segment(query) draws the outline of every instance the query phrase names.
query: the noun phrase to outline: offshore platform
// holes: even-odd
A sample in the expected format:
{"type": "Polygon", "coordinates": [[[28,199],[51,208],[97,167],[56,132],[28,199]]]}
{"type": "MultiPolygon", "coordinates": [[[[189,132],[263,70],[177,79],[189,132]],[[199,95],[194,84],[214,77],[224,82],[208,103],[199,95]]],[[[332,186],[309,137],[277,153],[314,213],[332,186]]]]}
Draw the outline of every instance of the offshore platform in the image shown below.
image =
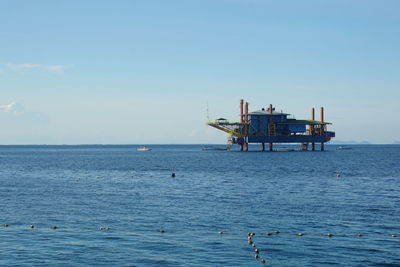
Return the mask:
{"type": "Polygon", "coordinates": [[[320,121],[315,120],[315,109],[311,108],[311,120],[299,120],[292,118],[286,113],[276,111],[270,103],[268,108],[249,113],[248,111],[249,103],[241,99],[240,102],[240,122],[228,122],[225,118],[220,118],[213,122],[207,122],[208,125],[223,131],[229,134],[228,144],[238,144],[240,147],[240,151],[249,151],[249,143],[259,143],[262,147],[262,151],[265,151],[265,144],[269,144],[269,151],[273,151],[273,143],[300,143],[300,150],[308,150],[309,144],[311,144],[311,150],[316,151],[316,143],[320,143],[320,150],[323,151],[325,142],[329,141],[335,136],[335,132],[327,131],[327,125],[332,124],[324,121],[324,110],[322,106],[320,109],[320,121]]]}

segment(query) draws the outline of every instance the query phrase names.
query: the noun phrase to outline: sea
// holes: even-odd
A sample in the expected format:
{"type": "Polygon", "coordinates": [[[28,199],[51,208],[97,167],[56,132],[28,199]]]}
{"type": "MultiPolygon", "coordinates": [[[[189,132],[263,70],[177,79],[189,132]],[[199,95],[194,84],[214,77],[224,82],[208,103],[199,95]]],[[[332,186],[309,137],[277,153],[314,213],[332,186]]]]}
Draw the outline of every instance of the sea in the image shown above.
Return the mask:
{"type": "Polygon", "coordinates": [[[251,152],[203,150],[204,145],[149,145],[150,151],[137,151],[137,145],[39,145],[35,146],[0,146],[0,266],[400,266],[400,145],[350,145],[338,150],[336,145],[326,145],[326,151],[292,151],[260,152],[260,147],[250,146],[251,152]]]}

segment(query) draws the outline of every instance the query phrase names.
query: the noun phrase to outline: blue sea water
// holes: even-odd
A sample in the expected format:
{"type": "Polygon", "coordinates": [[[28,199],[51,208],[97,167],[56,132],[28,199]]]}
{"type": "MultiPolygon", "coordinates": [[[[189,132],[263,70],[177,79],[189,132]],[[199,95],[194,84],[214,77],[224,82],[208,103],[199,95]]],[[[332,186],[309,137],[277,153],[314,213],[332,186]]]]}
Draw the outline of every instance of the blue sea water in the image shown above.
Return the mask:
{"type": "Polygon", "coordinates": [[[136,151],[136,146],[0,146],[0,266],[262,266],[260,259],[264,258],[267,266],[400,266],[400,176],[400,146],[390,145],[352,146],[352,150],[336,150],[334,146],[327,146],[326,152],[252,152],[202,151],[199,145],[171,145],[149,146],[154,149],[149,152],[136,151]],[[256,261],[254,250],[248,243],[247,232],[256,233],[252,239],[259,251],[260,258],[256,261]],[[278,230],[279,234],[265,235],[278,230]],[[170,177],[173,171],[177,177],[170,177]]]}

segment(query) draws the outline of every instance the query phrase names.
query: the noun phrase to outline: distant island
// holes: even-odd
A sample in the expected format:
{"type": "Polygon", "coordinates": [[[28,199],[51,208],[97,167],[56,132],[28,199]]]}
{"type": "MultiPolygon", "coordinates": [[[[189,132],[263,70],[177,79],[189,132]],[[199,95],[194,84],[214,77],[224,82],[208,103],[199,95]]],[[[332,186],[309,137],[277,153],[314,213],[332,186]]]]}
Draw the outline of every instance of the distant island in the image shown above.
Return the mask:
{"type": "Polygon", "coordinates": [[[332,143],[330,144],[372,144],[368,141],[353,141],[355,140],[347,141],[338,140],[334,140],[330,142],[332,143]]]}
{"type": "MultiPolygon", "coordinates": [[[[334,140],[330,142],[332,143],[330,144],[339,145],[346,145],[344,144],[351,145],[363,145],[374,144],[368,141],[353,141],[355,140],[348,141],[338,140],[334,140]]],[[[400,141],[395,141],[391,144],[397,145],[400,145],[400,141]]],[[[389,142],[388,144],[390,144],[389,142]]]]}

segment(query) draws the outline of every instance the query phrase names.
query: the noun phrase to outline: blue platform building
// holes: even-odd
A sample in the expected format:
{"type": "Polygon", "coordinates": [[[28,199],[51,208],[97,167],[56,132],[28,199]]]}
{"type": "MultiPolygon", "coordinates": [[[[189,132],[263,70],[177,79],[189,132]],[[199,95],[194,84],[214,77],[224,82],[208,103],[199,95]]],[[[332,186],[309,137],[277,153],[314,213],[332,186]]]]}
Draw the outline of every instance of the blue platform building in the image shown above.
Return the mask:
{"type": "Polygon", "coordinates": [[[311,146],[311,150],[316,151],[315,143],[320,143],[320,150],[324,150],[324,144],[329,141],[335,136],[335,132],[328,131],[327,126],[332,123],[324,122],[324,110],[321,106],[320,113],[320,120],[315,120],[315,108],[311,109],[311,120],[300,120],[292,118],[289,113],[277,112],[270,104],[268,108],[249,113],[248,110],[248,103],[241,99],[240,104],[240,122],[229,122],[223,118],[218,119],[214,122],[209,122],[208,125],[228,133],[229,135],[229,143],[239,145],[241,151],[248,151],[248,143],[259,143],[262,147],[262,151],[265,151],[265,144],[269,144],[269,151],[273,151],[273,143],[299,143],[302,150],[308,150],[309,143],[311,146]]]}

